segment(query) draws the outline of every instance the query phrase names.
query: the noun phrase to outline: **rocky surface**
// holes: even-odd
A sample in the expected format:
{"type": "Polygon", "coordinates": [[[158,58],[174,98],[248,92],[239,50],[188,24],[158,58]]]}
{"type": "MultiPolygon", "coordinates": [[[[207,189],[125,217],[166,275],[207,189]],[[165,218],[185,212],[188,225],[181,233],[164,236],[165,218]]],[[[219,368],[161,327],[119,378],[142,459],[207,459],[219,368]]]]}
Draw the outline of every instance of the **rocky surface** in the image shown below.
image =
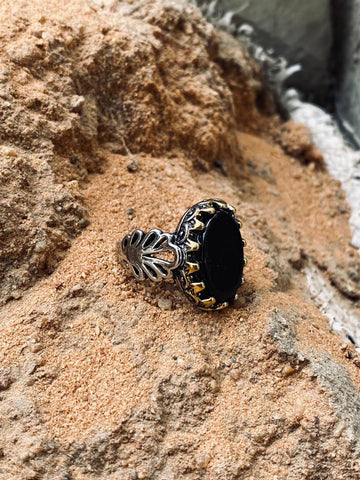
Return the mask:
{"type": "Polygon", "coordinates": [[[343,1],[335,0],[333,5],[334,13],[334,29],[335,35],[334,60],[338,86],[336,98],[336,104],[337,112],[344,128],[356,143],[358,148],[360,147],[360,121],[359,117],[360,103],[360,92],[359,88],[360,70],[359,64],[360,46],[360,29],[359,25],[360,17],[360,4],[359,0],[349,0],[343,1]]]}
{"type": "MultiPolygon", "coordinates": [[[[300,2],[293,0],[193,0],[194,3],[200,6],[210,21],[236,35],[241,35],[245,25],[253,30],[252,38],[255,43],[267,50],[271,51],[273,56],[285,58],[291,65],[300,64],[301,68],[287,81],[288,86],[297,88],[305,94],[308,101],[324,104],[329,102],[329,89],[332,85],[331,73],[329,69],[333,39],[332,18],[332,3],[328,0],[319,0],[315,2],[300,2]]],[[[339,5],[345,3],[340,1],[339,5]]]]}
{"type": "Polygon", "coordinates": [[[292,89],[289,89],[284,96],[284,102],[292,119],[307,126],[311,133],[312,140],[323,155],[326,166],[331,175],[341,182],[342,187],[346,194],[347,201],[351,209],[350,224],[353,235],[352,241],[352,245],[359,250],[360,244],[360,151],[354,149],[349,146],[333,117],[319,107],[301,100],[298,93],[292,89]]]}
{"type": "Polygon", "coordinates": [[[335,334],[311,298],[306,282],[306,266],[315,265],[344,298],[353,303],[353,315],[359,315],[360,284],[358,252],[350,245],[349,214],[341,187],[325,172],[321,155],[310,143],[307,130],[292,123],[281,124],[256,64],[236,41],[215,31],[189,4],[168,1],[108,2],[64,2],[61,12],[56,1],[1,2],[1,23],[2,100],[1,149],[1,241],[0,438],[0,477],[7,480],[28,479],[229,479],[357,479],[360,473],[359,458],[360,358],[353,345],[335,334]],[[212,314],[196,311],[170,281],[158,286],[133,281],[117,261],[117,241],[131,229],[159,227],[172,232],[186,207],[206,197],[222,197],[237,208],[248,244],[246,282],[234,307],[212,314]]]}

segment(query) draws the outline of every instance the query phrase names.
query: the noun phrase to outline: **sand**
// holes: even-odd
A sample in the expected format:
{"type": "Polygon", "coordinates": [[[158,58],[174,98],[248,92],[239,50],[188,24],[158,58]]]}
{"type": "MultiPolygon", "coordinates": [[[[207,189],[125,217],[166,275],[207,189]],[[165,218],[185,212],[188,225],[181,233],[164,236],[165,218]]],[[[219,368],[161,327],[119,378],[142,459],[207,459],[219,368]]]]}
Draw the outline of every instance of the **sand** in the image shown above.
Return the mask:
{"type": "Polygon", "coordinates": [[[1,238],[2,252],[11,252],[22,272],[16,277],[13,259],[4,269],[2,290],[0,356],[0,478],[13,479],[274,479],[358,479],[360,472],[359,459],[360,357],[350,342],[346,343],[329,328],[329,320],[320,313],[309,293],[303,269],[312,262],[356,308],[360,297],[358,253],[350,244],[349,211],[338,183],[323,169],[321,155],[313,148],[305,128],[280,121],[258,69],[240,44],[235,55],[233,40],[215,32],[194,7],[170,2],[111,2],[103,9],[80,2],[47,2],[46,8],[33,0],[26,5],[5,3],[0,7],[1,16],[10,20],[1,27],[8,40],[1,54],[9,72],[5,85],[11,92],[9,124],[14,134],[1,131],[3,158],[15,182],[2,187],[15,206],[22,202],[31,224],[19,232],[14,228],[1,238]],[[201,312],[191,305],[171,281],[162,284],[138,283],[125,272],[118,260],[118,241],[133,228],[174,230],[183,212],[194,203],[209,197],[223,198],[237,209],[247,243],[245,281],[235,304],[222,312],[201,312]],[[45,44],[31,62],[21,64],[13,52],[31,45],[34,33],[45,44]],[[15,139],[15,133],[24,129],[27,114],[44,126],[37,138],[31,129],[15,139]],[[49,112],[54,84],[57,88],[55,106],[63,105],[59,119],[49,112]],[[257,102],[258,91],[269,97],[266,109],[257,102]],[[57,190],[66,191],[66,201],[52,202],[57,190]],[[32,169],[33,188],[29,188],[24,163],[32,169]],[[35,250],[44,230],[45,252],[35,250]],[[35,210],[38,200],[50,197],[46,207],[35,210]],[[76,95],[82,98],[80,107],[69,102],[76,95]],[[30,107],[42,92],[41,106],[30,107]],[[56,212],[68,202],[73,207],[56,212]],[[57,214],[55,225],[48,220],[57,214]]]}

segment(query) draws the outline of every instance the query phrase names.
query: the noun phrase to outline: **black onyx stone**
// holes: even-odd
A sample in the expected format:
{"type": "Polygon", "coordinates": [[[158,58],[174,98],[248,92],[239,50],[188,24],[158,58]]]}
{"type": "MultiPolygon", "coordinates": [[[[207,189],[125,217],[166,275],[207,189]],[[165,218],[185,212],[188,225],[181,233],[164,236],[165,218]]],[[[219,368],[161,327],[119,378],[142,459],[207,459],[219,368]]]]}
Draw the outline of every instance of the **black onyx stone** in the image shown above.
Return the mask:
{"type": "Polygon", "coordinates": [[[229,302],[234,299],[236,292],[242,281],[244,261],[243,245],[241,236],[238,225],[232,215],[224,210],[220,210],[210,219],[203,234],[200,264],[200,269],[201,275],[206,286],[206,296],[214,296],[217,302],[229,302]]]}

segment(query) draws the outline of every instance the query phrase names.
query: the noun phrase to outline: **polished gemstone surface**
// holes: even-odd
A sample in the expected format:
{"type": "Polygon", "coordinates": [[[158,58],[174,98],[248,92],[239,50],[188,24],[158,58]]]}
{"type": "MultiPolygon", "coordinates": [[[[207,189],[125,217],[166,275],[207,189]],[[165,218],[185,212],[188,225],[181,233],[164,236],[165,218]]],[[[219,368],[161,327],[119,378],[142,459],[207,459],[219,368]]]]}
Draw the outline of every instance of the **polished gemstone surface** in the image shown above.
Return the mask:
{"type": "Polygon", "coordinates": [[[200,270],[202,272],[209,296],[215,297],[218,302],[224,302],[233,300],[237,289],[241,285],[244,261],[243,245],[241,235],[237,223],[231,214],[223,210],[216,213],[209,221],[203,235],[200,270]]]}

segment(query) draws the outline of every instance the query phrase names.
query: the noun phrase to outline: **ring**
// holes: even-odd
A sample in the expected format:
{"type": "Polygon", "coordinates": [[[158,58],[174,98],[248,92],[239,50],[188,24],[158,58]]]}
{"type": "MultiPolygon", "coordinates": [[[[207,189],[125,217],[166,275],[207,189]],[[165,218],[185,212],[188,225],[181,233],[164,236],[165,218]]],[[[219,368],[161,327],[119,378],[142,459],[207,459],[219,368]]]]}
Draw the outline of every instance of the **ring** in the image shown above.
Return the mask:
{"type": "Polygon", "coordinates": [[[228,306],[237,296],[237,289],[244,283],[243,274],[243,268],[247,262],[244,253],[245,242],[240,233],[241,223],[236,217],[234,207],[219,199],[208,199],[195,204],[185,212],[178,225],[175,233],[168,233],[156,228],[146,233],[139,229],[124,237],[121,243],[122,259],[126,268],[140,281],[147,279],[158,282],[164,279],[174,278],[181,289],[189,300],[201,309],[207,311],[220,310],[228,306]]]}

